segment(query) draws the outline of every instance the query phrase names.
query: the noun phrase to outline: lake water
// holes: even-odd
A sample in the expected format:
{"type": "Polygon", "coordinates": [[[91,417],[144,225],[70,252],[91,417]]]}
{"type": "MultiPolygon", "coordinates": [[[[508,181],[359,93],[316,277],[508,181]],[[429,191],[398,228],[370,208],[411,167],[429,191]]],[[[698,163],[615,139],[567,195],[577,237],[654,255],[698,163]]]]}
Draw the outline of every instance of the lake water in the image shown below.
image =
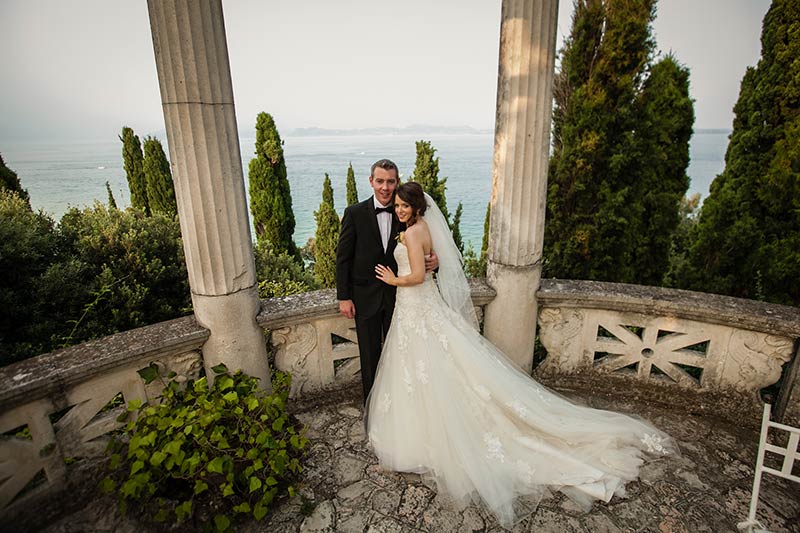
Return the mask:
{"type": "MultiPolygon", "coordinates": [[[[296,222],[295,241],[302,246],[315,231],[314,210],[319,207],[324,172],[329,174],[334,188],[336,209],[341,215],[345,202],[345,181],[348,164],[352,162],[355,172],[360,200],[372,193],[367,180],[370,166],[376,159],[389,158],[397,163],[405,179],[412,172],[416,154],[415,141],[423,138],[432,142],[440,159],[440,177],[447,177],[447,196],[449,209],[453,214],[459,201],[464,203],[461,227],[465,242],[471,241],[479,248],[482,237],[485,209],[490,197],[493,149],[493,134],[437,134],[413,135],[285,137],[284,148],[296,222]]],[[[106,201],[105,181],[109,182],[119,207],[129,206],[129,194],[122,162],[120,140],[105,142],[80,142],[53,144],[13,143],[0,146],[6,165],[15,171],[30,194],[32,205],[49,213],[57,219],[70,207],[91,205],[95,200],[106,201]]],[[[691,163],[687,172],[691,179],[690,194],[697,192],[704,198],[708,193],[710,182],[724,169],[724,156],[728,140],[728,132],[700,132],[693,136],[691,142],[691,163]]],[[[254,139],[243,138],[240,142],[246,178],[248,164],[254,153],[254,139]]]]}

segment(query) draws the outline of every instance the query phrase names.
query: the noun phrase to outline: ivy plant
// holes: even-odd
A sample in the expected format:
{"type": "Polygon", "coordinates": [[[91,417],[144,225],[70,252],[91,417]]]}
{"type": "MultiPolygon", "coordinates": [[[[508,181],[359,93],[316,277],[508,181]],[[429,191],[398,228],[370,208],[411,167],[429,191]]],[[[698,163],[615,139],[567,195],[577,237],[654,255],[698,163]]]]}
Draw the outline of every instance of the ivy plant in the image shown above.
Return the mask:
{"type": "Polygon", "coordinates": [[[261,521],[275,500],[283,495],[294,496],[292,481],[301,470],[300,458],[308,441],[285,410],[290,386],[290,375],[276,372],[273,376],[273,392],[267,395],[257,388],[257,379],[241,373],[230,374],[223,364],[213,368],[216,376],[212,386],[205,377],[182,384],[170,380],[163,392],[160,403],[153,405],[131,401],[124,416],[132,419],[109,443],[111,474],[100,482],[101,490],[117,495],[121,512],[125,513],[129,505],[160,522],[193,524],[207,530],[230,531],[235,521],[251,517],[261,521]]]}

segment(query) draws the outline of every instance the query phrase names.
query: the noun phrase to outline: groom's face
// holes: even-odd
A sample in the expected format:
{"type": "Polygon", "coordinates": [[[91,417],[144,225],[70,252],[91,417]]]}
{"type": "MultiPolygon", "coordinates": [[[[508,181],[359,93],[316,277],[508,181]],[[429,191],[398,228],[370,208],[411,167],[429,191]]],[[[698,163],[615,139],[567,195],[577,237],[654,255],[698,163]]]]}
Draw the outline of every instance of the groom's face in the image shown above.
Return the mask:
{"type": "Polygon", "coordinates": [[[389,170],[377,167],[370,178],[370,184],[373,189],[376,199],[383,205],[388,205],[393,198],[398,182],[397,170],[393,169],[389,170]]]}

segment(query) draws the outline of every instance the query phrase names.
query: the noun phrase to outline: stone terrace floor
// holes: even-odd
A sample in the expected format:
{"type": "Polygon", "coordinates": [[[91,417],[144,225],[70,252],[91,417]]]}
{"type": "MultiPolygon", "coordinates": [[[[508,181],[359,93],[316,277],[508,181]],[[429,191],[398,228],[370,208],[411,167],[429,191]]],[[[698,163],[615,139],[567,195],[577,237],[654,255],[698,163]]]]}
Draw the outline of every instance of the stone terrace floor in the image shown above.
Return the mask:
{"type": "MultiPolygon", "coordinates": [[[[381,471],[365,440],[359,387],[326,397],[324,405],[306,399],[295,414],[308,427],[307,434],[311,442],[297,497],[282,502],[266,519],[237,526],[239,532],[483,532],[487,533],[516,532],[737,532],[736,524],[747,517],[757,446],[757,433],[710,417],[694,416],[652,405],[615,400],[598,399],[577,391],[560,391],[566,395],[594,407],[638,414],[678,439],[682,456],[659,459],[644,466],[639,480],[628,484],[626,498],[615,498],[608,504],[597,503],[586,513],[558,492],[533,509],[520,502],[520,520],[509,530],[503,528],[477,504],[459,511],[421,482],[420,476],[381,471]]],[[[773,532],[800,532],[800,485],[766,474],[763,482],[758,515],[762,524],[773,532]]],[[[50,532],[103,531],[145,531],[148,527],[117,516],[112,502],[100,498],[84,510],[67,517],[45,529],[50,532]]]]}

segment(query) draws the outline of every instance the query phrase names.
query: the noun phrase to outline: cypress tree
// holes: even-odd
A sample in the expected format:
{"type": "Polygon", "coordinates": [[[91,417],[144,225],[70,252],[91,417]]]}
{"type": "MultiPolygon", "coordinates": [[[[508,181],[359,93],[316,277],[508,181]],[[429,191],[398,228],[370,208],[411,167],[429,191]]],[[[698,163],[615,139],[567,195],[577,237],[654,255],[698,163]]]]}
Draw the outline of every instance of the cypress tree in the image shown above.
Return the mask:
{"type": "Polygon", "coordinates": [[[416,141],[416,158],[414,171],[411,179],[419,183],[422,187],[433,199],[443,214],[446,220],[450,223],[449,214],[447,209],[445,193],[447,178],[439,179],[439,158],[435,156],[436,149],[432,147],[430,141],[416,141]]]}
{"type": "Polygon", "coordinates": [[[131,206],[142,210],[149,216],[150,211],[147,199],[147,189],[143,166],[143,156],[142,149],[139,138],[130,127],[126,126],[122,128],[122,134],[119,138],[123,144],[122,154],[131,198],[131,206]]]}
{"type": "Polygon", "coordinates": [[[484,230],[480,254],[477,258],[471,243],[469,245],[464,255],[464,260],[465,270],[468,276],[476,278],[481,277],[485,277],[487,272],[489,231],[491,205],[488,203],[484,223],[484,230]]]}
{"type": "Polygon", "coordinates": [[[26,203],[30,206],[30,201],[28,192],[22,186],[17,174],[6,165],[0,153],[0,190],[8,190],[15,193],[26,203]]]}
{"type": "Polygon", "coordinates": [[[655,65],[651,64],[655,44],[650,30],[655,11],[655,0],[579,0],[575,5],[571,33],[562,50],[561,69],[555,80],[553,125],[554,141],[548,181],[547,219],[544,248],[545,275],[577,279],[591,279],[640,283],[659,283],[668,267],[669,242],[678,221],[679,203],[688,186],[686,170],[693,117],[692,103],[688,96],[688,71],[669,56],[655,65]]]}
{"type": "Polygon", "coordinates": [[[463,254],[464,252],[464,246],[463,239],[461,233],[460,226],[460,222],[462,214],[463,206],[461,202],[459,202],[453,219],[452,228],[452,233],[453,239],[459,251],[463,254]]]}
{"type": "Polygon", "coordinates": [[[108,198],[108,203],[109,209],[118,209],[117,204],[112,191],[109,181],[106,181],[105,184],[107,192],[108,198]]]}
{"type": "Polygon", "coordinates": [[[326,172],[323,185],[322,200],[319,210],[315,212],[316,228],[314,252],[315,263],[314,272],[316,282],[322,287],[335,287],[336,261],[336,247],[338,242],[340,227],[340,222],[334,206],[333,191],[329,177],[326,172]]]}
{"type": "Polygon", "coordinates": [[[159,140],[151,137],[146,137],[144,143],[144,156],[143,167],[145,178],[147,194],[147,202],[151,213],[161,213],[173,216],[177,214],[177,207],[173,181],[169,163],[159,140]]]}
{"type": "Polygon", "coordinates": [[[295,226],[290,186],[287,176],[283,150],[283,144],[271,115],[263,112],[257,116],[256,129],[255,157],[249,163],[249,175],[250,207],[257,239],[269,243],[274,253],[279,254],[285,252],[300,260],[299,252],[292,238],[295,226]]]}
{"type": "Polygon", "coordinates": [[[683,285],[689,288],[800,306],[800,151],[800,7],[796,0],[774,0],[763,21],[761,40],[761,58],[755,68],[748,68],[741,83],[739,98],[734,107],[735,118],[725,159],[725,169],[712,183],[709,195],[702,206],[689,257],[690,265],[683,274],[683,285]]]}
{"type": "Polygon", "coordinates": [[[653,285],[661,284],[670,267],[670,252],[672,248],[672,241],[681,220],[682,202],[691,181],[686,173],[689,163],[689,142],[691,138],[694,113],[692,101],[689,95],[689,71],[670,54],[653,66],[638,98],[643,127],[639,131],[638,165],[639,179],[633,186],[642,205],[638,239],[638,250],[632,254],[637,283],[653,285]]]}
{"type": "Polygon", "coordinates": [[[358,203],[358,195],[357,191],[354,171],[351,163],[350,162],[347,172],[346,185],[347,205],[349,206],[358,203]]]}

